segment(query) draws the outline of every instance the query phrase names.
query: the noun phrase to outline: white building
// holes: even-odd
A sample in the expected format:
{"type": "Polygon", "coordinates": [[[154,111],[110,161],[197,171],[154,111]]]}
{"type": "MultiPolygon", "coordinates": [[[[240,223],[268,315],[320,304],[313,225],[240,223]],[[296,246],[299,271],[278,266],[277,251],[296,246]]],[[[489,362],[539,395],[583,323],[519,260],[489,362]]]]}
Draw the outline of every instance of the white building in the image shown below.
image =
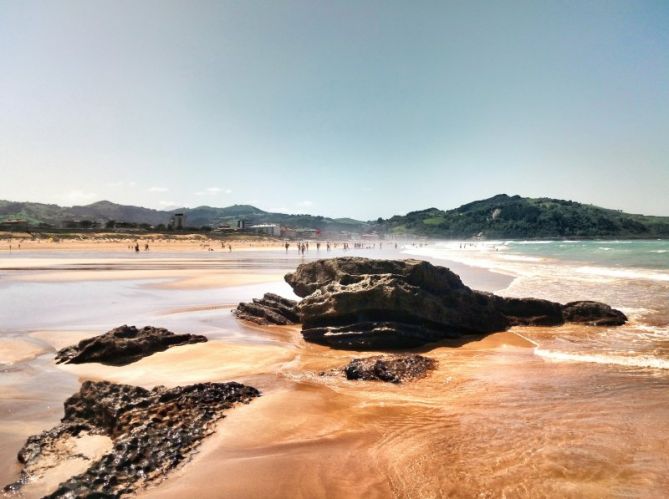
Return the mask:
{"type": "Polygon", "coordinates": [[[259,224],[248,227],[248,230],[261,234],[265,234],[278,237],[280,236],[281,232],[280,226],[276,224],[259,224]]]}

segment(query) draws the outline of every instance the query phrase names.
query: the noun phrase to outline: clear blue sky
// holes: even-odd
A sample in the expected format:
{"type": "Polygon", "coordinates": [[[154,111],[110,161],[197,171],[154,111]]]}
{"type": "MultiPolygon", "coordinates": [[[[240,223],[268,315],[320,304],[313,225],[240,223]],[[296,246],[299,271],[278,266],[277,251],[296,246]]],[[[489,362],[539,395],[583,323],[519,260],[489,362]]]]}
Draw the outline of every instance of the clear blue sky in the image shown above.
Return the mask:
{"type": "Polygon", "coordinates": [[[0,0],[0,198],[72,205],[104,200],[154,207],[253,204],[265,209],[373,219],[433,206],[445,209],[499,193],[566,198],[634,212],[669,215],[669,1],[364,1],[168,1],[164,0],[64,1],[0,0]]]}

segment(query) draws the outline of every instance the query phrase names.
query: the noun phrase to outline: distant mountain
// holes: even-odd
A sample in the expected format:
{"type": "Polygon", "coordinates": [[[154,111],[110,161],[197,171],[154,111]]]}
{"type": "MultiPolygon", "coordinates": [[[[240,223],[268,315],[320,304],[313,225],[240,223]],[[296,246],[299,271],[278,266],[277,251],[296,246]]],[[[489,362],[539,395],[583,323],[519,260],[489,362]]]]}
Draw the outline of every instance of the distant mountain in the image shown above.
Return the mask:
{"type": "Polygon", "coordinates": [[[326,217],[303,214],[287,214],[271,212],[266,212],[250,205],[234,205],[229,207],[219,208],[205,206],[189,209],[175,210],[171,212],[182,212],[186,215],[187,225],[197,227],[205,225],[216,225],[227,224],[234,225],[238,220],[243,219],[250,225],[271,223],[296,228],[311,228],[334,232],[344,231],[349,232],[358,232],[369,227],[367,223],[351,219],[335,219],[326,217]]]}
{"type": "Polygon", "coordinates": [[[86,206],[61,207],[57,205],[27,202],[0,201],[0,223],[10,221],[22,221],[31,226],[46,224],[56,227],[61,227],[72,221],[89,221],[101,224],[111,221],[135,224],[148,224],[154,226],[161,224],[168,224],[173,213],[184,213],[187,227],[216,226],[226,224],[235,226],[238,220],[243,219],[249,224],[274,223],[297,228],[312,228],[335,232],[344,231],[360,232],[369,226],[365,222],[349,219],[334,219],[320,216],[287,214],[266,212],[250,205],[235,205],[221,208],[206,206],[168,210],[163,211],[140,207],[116,204],[108,201],[100,201],[86,206]]]}
{"type": "Polygon", "coordinates": [[[669,237],[669,217],[661,217],[637,215],[575,202],[545,198],[526,198],[502,194],[484,200],[476,201],[448,211],[433,208],[369,222],[345,218],[336,219],[304,214],[288,214],[267,212],[250,205],[235,205],[221,208],[206,206],[168,210],[157,210],[102,201],[84,206],[65,207],[39,203],[0,201],[0,223],[15,220],[22,220],[33,227],[43,224],[61,227],[71,221],[89,221],[103,224],[109,221],[152,225],[167,224],[174,213],[184,213],[187,227],[217,226],[227,224],[234,226],[240,218],[251,224],[273,223],[295,228],[313,228],[332,233],[347,232],[360,233],[373,232],[387,234],[441,238],[467,238],[476,237],[489,238],[644,238],[669,237]]]}
{"type": "Polygon", "coordinates": [[[502,194],[483,200],[473,202],[452,210],[444,211],[434,208],[409,213],[403,216],[395,216],[380,223],[386,233],[417,235],[442,238],[464,238],[479,237],[491,239],[500,238],[590,238],[598,237],[639,238],[669,237],[669,217],[642,216],[575,202],[546,198],[527,198],[502,194]]]}
{"type": "Polygon", "coordinates": [[[24,220],[30,225],[47,224],[60,227],[64,222],[87,220],[101,222],[106,222],[111,220],[130,223],[146,223],[152,225],[168,222],[171,214],[167,212],[140,207],[121,205],[106,201],[101,201],[85,206],[61,207],[57,205],[28,202],[20,202],[0,201],[0,222],[11,220],[24,220]]]}

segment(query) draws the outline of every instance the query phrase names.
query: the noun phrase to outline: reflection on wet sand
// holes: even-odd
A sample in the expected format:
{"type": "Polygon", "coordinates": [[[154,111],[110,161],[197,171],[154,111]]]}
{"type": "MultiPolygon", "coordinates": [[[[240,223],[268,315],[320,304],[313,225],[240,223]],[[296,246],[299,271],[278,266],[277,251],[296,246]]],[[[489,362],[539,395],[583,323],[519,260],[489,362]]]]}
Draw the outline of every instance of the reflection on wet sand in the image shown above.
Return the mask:
{"type": "MultiPolygon", "coordinates": [[[[243,285],[200,292],[192,289],[158,289],[142,273],[140,279],[111,280],[101,285],[76,280],[13,282],[14,291],[2,296],[15,301],[18,310],[28,310],[35,296],[44,296],[40,317],[11,317],[12,334],[3,334],[0,422],[0,477],[5,484],[16,479],[19,467],[13,458],[27,436],[53,426],[62,415],[62,403],[86,379],[102,379],[145,386],[186,384],[201,381],[237,381],[257,387],[264,395],[250,404],[231,409],[193,458],[164,481],[139,494],[148,497],[501,497],[542,497],[663,496],[669,488],[669,395],[665,378],[645,369],[575,362],[557,362],[535,355],[536,344],[550,341],[573,342],[594,337],[592,330],[570,326],[550,330],[519,328],[463,344],[433,345],[420,351],[438,361],[438,369],[425,378],[405,385],[352,381],[323,373],[343,366],[359,354],[305,343],[296,327],[262,327],[238,324],[224,306],[257,296],[266,290],[286,291],[279,283],[243,285]],[[209,336],[210,342],[171,349],[122,368],[94,364],[54,366],[52,352],[80,339],[138,319],[137,326],[149,324],[209,336]],[[30,293],[20,294],[21,286],[30,286],[30,293]],[[110,296],[121,301],[119,306],[110,303],[110,296]],[[11,354],[12,345],[22,348],[11,354]]],[[[57,481],[53,474],[26,490],[26,497],[37,497],[52,489],[57,481]]],[[[261,273],[280,274],[284,261],[273,271],[265,267],[258,273],[249,268],[249,284],[261,273]]],[[[229,269],[211,269],[221,282],[229,269]]]]}

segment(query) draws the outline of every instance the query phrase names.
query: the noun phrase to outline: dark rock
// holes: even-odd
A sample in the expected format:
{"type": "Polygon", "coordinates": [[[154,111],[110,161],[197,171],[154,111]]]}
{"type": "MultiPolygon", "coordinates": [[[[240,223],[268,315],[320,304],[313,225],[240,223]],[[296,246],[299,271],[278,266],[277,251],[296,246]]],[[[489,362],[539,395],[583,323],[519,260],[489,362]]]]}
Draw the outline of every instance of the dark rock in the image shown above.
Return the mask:
{"type": "Polygon", "coordinates": [[[358,281],[360,277],[369,274],[392,274],[404,277],[410,284],[419,284],[427,290],[438,292],[448,290],[467,289],[458,276],[447,268],[435,266],[423,261],[415,260],[378,260],[356,257],[341,257],[330,259],[324,259],[298,266],[295,272],[286,275],[285,280],[299,297],[305,297],[317,290],[333,282],[338,282],[344,285],[352,284],[358,281]]]}
{"type": "Polygon", "coordinates": [[[343,370],[348,380],[375,380],[394,383],[400,383],[406,381],[410,381],[424,377],[432,370],[436,368],[437,362],[433,359],[419,355],[414,354],[410,355],[404,355],[388,356],[382,355],[352,360],[343,370]]]}
{"type": "Polygon", "coordinates": [[[463,285],[458,277],[447,269],[433,266],[427,262],[412,260],[402,262],[405,268],[395,267],[402,273],[394,274],[361,274],[367,270],[374,270],[376,266],[370,269],[364,265],[370,260],[347,258],[345,263],[350,267],[353,259],[359,261],[359,274],[328,283],[305,298],[297,306],[303,321],[303,334],[306,339],[342,348],[366,349],[383,348],[408,348],[450,337],[499,331],[508,327],[508,321],[495,307],[487,294],[475,292],[463,285]],[[420,286],[424,276],[426,286],[420,286]]]}
{"type": "Polygon", "coordinates": [[[265,293],[262,299],[257,299],[255,297],[251,303],[240,303],[233,313],[240,319],[250,321],[262,325],[286,325],[299,323],[300,319],[296,309],[297,301],[287,299],[272,293],[265,293]]]}
{"type": "Polygon", "coordinates": [[[197,343],[207,341],[206,336],[187,334],[176,334],[165,329],[148,326],[138,330],[135,326],[123,325],[101,335],[83,340],[76,345],[64,348],[56,353],[56,363],[71,363],[76,364],[90,362],[96,362],[117,366],[129,364],[154,353],[166,350],[173,346],[197,343]]]}
{"type": "Polygon", "coordinates": [[[509,321],[511,325],[553,326],[564,324],[564,319],[562,313],[562,306],[558,303],[546,300],[533,298],[509,298],[492,295],[496,307],[509,321]]]}
{"type": "Polygon", "coordinates": [[[604,303],[591,301],[576,301],[565,304],[562,310],[564,321],[597,326],[618,326],[627,322],[627,318],[623,312],[612,308],[604,303]]]}
{"type": "Polygon", "coordinates": [[[350,257],[316,261],[300,265],[294,273],[286,275],[285,279],[303,299],[297,306],[297,311],[302,320],[302,333],[306,340],[339,348],[364,350],[414,347],[437,341],[503,331],[514,325],[559,325],[567,321],[598,325],[615,325],[623,323],[626,319],[622,313],[598,302],[581,302],[589,305],[562,304],[533,298],[506,298],[470,289],[449,269],[418,260],[391,261],[350,257]]]}
{"type": "Polygon", "coordinates": [[[427,343],[439,341],[448,337],[453,338],[462,336],[454,333],[449,336],[446,332],[436,329],[431,329],[425,326],[414,325],[403,322],[396,322],[370,321],[368,322],[359,322],[342,326],[330,326],[303,328],[302,333],[305,340],[315,343],[333,346],[344,349],[357,350],[377,350],[410,348],[427,343]]]}
{"type": "Polygon", "coordinates": [[[160,479],[190,456],[204,437],[212,432],[212,423],[224,417],[223,411],[232,407],[236,403],[247,403],[260,394],[256,389],[236,383],[203,383],[169,389],[159,387],[149,390],[134,386],[86,381],[79,391],[65,401],[65,417],[59,425],[38,435],[30,437],[18,455],[18,460],[24,465],[21,480],[6,487],[5,491],[17,491],[39,467],[40,458],[46,453],[57,452],[63,439],[77,436],[82,432],[110,436],[114,445],[113,450],[91,464],[86,471],[63,482],[49,497],[116,497],[133,492],[150,482],[160,479]]]}

